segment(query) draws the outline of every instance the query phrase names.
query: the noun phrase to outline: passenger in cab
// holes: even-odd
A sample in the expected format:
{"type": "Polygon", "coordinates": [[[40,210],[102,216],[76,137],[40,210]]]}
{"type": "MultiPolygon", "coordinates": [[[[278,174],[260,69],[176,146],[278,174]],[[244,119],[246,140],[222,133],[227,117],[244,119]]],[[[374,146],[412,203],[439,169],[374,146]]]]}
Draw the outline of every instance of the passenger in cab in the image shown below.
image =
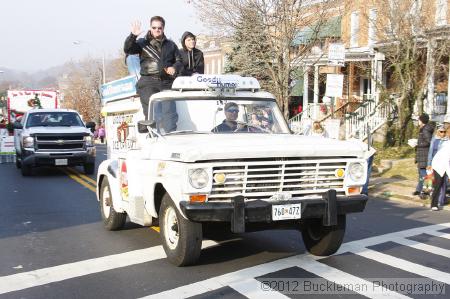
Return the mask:
{"type": "Polygon", "coordinates": [[[239,112],[239,108],[237,104],[233,102],[229,102],[225,105],[224,109],[225,117],[226,117],[224,121],[213,129],[212,132],[233,132],[237,130],[238,128],[236,119],[237,120],[239,112]]]}
{"type": "Polygon", "coordinates": [[[196,36],[190,32],[186,31],[182,36],[181,40],[182,48],[180,52],[182,59],[183,64],[183,68],[180,75],[186,76],[190,76],[194,74],[204,74],[204,59],[203,52],[196,48],[196,36]]]}

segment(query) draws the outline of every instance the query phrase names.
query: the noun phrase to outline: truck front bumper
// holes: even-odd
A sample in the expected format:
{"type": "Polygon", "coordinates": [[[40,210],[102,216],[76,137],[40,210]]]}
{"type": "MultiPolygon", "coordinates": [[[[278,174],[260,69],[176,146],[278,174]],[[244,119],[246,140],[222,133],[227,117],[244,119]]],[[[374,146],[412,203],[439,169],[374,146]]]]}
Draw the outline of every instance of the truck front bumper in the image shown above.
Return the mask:
{"type": "Polygon", "coordinates": [[[22,155],[22,159],[21,164],[27,166],[56,166],[55,159],[67,159],[67,165],[71,166],[95,163],[96,151],[95,147],[88,147],[86,151],[68,152],[42,152],[36,151],[23,150],[22,155]]]}
{"type": "Polygon", "coordinates": [[[245,223],[272,223],[272,205],[296,204],[301,203],[301,219],[316,218],[322,218],[325,226],[337,225],[337,215],[350,213],[363,212],[368,199],[367,195],[341,196],[337,197],[333,189],[323,194],[323,199],[297,199],[293,198],[285,201],[269,202],[261,200],[249,201],[245,202],[242,196],[236,196],[229,202],[212,202],[200,203],[180,202],[181,209],[188,219],[195,222],[231,222],[233,232],[245,232],[245,223]]]}

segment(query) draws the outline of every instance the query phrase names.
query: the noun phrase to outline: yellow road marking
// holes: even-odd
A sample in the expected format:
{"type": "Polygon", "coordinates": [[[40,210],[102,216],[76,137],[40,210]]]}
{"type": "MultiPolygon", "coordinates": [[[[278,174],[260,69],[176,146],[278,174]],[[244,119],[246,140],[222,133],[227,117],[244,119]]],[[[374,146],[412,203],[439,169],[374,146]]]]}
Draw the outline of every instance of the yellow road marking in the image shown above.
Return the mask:
{"type": "Polygon", "coordinates": [[[72,179],[84,186],[90,190],[94,192],[96,192],[96,188],[93,186],[89,184],[76,175],[74,174],[73,174],[66,169],[62,168],[61,170],[65,173],[72,179]]]}
{"type": "MultiPolygon", "coordinates": [[[[92,179],[82,174],[81,174],[74,169],[72,168],[61,168],[61,170],[65,173],[72,179],[94,192],[96,192],[96,188],[91,185],[87,183],[90,182],[96,185],[96,182],[92,179]],[[85,181],[81,178],[83,178],[89,182],[85,181]]],[[[159,233],[160,233],[160,227],[158,226],[151,226],[150,228],[155,231],[159,233]]]]}
{"type": "Polygon", "coordinates": [[[80,177],[86,181],[90,183],[91,183],[96,186],[96,181],[93,179],[85,175],[78,172],[77,170],[70,167],[67,167],[68,170],[80,177]]]}

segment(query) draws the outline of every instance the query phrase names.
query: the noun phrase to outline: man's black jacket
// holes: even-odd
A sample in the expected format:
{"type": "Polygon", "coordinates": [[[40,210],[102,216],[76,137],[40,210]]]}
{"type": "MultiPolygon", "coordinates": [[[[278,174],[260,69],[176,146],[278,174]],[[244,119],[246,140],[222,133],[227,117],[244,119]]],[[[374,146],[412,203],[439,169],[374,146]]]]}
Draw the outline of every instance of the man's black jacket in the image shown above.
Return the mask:
{"type": "Polygon", "coordinates": [[[137,39],[137,36],[130,34],[126,39],[124,45],[124,50],[127,55],[139,54],[140,58],[140,65],[141,67],[140,74],[144,76],[149,75],[158,77],[162,80],[173,80],[176,75],[182,70],[182,60],[178,48],[174,42],[164,37],[161,42],[160,42],[153,38],[149,32],[145,38],[137,39]],[[177,72],[175,76],[169,76],[163,69],[171,66],[175,68],[177,72]]]}

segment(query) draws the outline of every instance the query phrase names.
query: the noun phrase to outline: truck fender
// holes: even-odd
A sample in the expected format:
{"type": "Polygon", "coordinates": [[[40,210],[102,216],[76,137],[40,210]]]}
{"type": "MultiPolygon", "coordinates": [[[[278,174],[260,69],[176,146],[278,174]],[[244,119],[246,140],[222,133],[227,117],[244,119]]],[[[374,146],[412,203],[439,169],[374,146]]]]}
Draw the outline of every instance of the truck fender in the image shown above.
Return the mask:
{"type": "Polygon", "coordinates": [[[122,199],[120,189],[119,176],[118,161],[117,159],[109,159],[104,161],[99,165],[97,177],[97,188],[96,193],[98,202],[100,199],[100,187],[103,180],[107,177],[110,187],[110,189],[113,202],[114,209],[118,212],[125,212],[122,206],[122,199]]]}
{"type": "Polygon", "coordinates": [[[159,209],[161,202],[164,193],[168,193],[174,202],[177,209],[182,216],[187,219],[180,207],[179,204],[181,192],[180,188],[168,183],[164,180],[160,180],[154,184],[149,186],[144,190],[145,194],[145,198],[150,199],[145,201],[145,207],[148,213],[154,218],[158,218],[159,209]]]}

